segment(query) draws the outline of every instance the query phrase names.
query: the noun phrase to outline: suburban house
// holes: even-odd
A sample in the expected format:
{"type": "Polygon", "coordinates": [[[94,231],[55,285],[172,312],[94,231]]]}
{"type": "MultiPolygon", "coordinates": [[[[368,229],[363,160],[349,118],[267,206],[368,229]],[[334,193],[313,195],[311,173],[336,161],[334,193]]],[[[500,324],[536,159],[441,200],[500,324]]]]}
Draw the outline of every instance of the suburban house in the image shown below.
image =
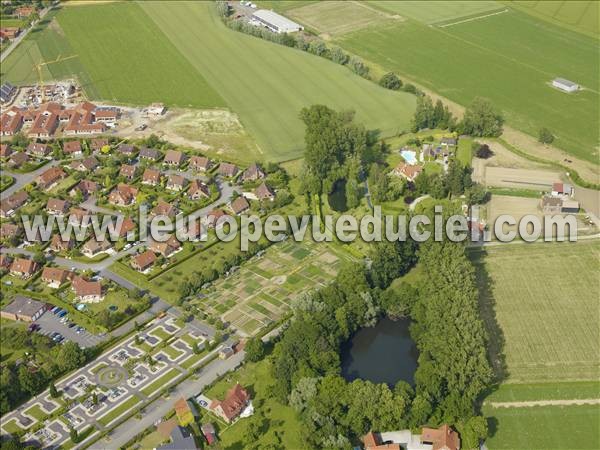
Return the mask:
{"type": "Polygon", "coordinates": [[[142,147],[140,150],[139,157],[141,159],[154,162],[159,160],[161,156],[161,152],[158,150],[146,147],[142,147]]]}
{"type": "Polygon", "coordinates": [[[129,157],[133,157],[134,156],[136,151],[134,146],[129,144],[120,144],[117,149],[118,153],[125,156],[129,157]]]}
{"type": "Polygon", "coordinates": [[[212,164],[209,158],[201,156],[192,156],[190,159],[189,166],[193,169],[197,171],[201,171],[203,172],[208,171],[211,167],[212,164]]]}
{"type": "Polygon", "coordinates": [[[385,432],[375,432],[371,431],[362,438],[365,450],[460,450],[460,439],[457,433],[451,428],[445,424],[437,429],[423,427],[420,434],[413,434],[410,429],[405,430],[385,432]]]}
{"type": "Polygon", "coordinates": [[[79,181],[79,183],[70,191],[70,195],[73,196],[80,192],[84,198],[86,198],[97,193],[100,187],[96,182],[89,180],[84,179],[84,180],[79,181]]]}
{"type": "Polygon", "coordinates": [[[78,157],[82,155],[82,149],[81,142],[77,140],[73,141],[67,141],[63,142],[63,152],[68,155],[72,157],[78,157]]]}
{"type": "Polygon", "coordinates": [[[187,181],[188,180],[184,177],[180,175],[174,174],[170,174],[168,178],[166,185],[167,189],[175,191],[179,191],[183,190],[186,185],[187,181]]]}
{"type": "Polygon", "coordinates": [[[71,286],[72,290],[75,292],[75,296],[78,301],[85,302],[97,302],[102,301],[104,297],[101,283],[97,281],[89,281],[79,276],[74,276],[71,286]]]}
{"type": "Polygon", "coordinates": [[[69,223],[73,224],[74,225],[83,225],[84,218],[88,215],[88,211],[84,209],[78,208],[72,208],[69,212],[69,223]]]}
{"type": "Polygon", "coordinates": [[[48,189],[53,186],[59,181],[63,179],[67,176],[63,169],[59,167],[52,167],[41,174],[35,179],[37,186],[42,189],[48,189]]]}
{"type": "Polygon", "coordinates": [[[210,198],[210,190],[208,186],[204,183],[198,180],[194,180],[190,185],[187,194],[189,198],[193,200],[197,200],[203,197],[210,198]]]}
{"type": "Polygon", "coordinates": [[[29,156],[24,152],[15,152],[9,157],[7,165],[11,168],[19,168],[29,161],[29,156]]]}
{"type": "Polygon", "coordinates": [[[153,251],[147,249],[146,251],[135,256],[131,260],[131,266],[135,269],[141,272],[145,271],[149,268],[156,262],[157,258],[153,251]]]}
{"type": "Polygon", "coordinates": [[[272,202],[275,198],[275,193],[263,182],[261,185],[256,188],[255,193],[256,196],[258,200],[263,201],[267,200],[272,202]]]}
{"type": "Polygon", "coordinates": [[[121,176],[129,180],[133,180],[135,177],[136,173],[136,169],[137,169],[135,165],[123,164],[119,172],[119,176],[121,176]]]}
{"type": "Polygon", "coordinates": [[[250,394],[238,383],[228,391],[224,400],[223,401],[215,400],[209,406],[210,410],[223,419],[227,424],[231,423],[237,419],[250,403],[250,394]]]}
{"type": "Polygon", "coordinates": [[[119,230],[119,237],[122,238],[126,237],[129,232],[136,230],[137,226],[135,222],[129,217],[127,217],[122,220],[121,226],[119,230]]]}
{"type": "Polygon", "coordinates": [[[238,215],[246,211],[250,208],[250,205],[244,196],[239,196],[239,197],[232,201],[230,205],[230,207],[232,210],[234,214],[238,215]]]}
{"type": "Polygon", "coordinates": [[[97,152],[101,151],[103,147],[108,146],[109,146],[109,140],[105,138],[96,138],[90,140],[90,147],[93,152],[97,152]]]}
{"type": "Polygon", "coordinates": [[[209,446],[217,442],[216,432],[213,424],[211,423],[206,423],[201,425],[201,431],[206,441],[209,446]]]}
{"type": "Polygon", "coordinates": [[[400,163],[392,172],[393,175],[402,177],[411,182],[413,182],[424,169],[420,166],[415,165],[411,165],[404,163],[400,163]]]}
{"type": "Polygon", "coordinates": [[[5,158],[9,156],[12,152],[12,148],[10,144],[6,143],[7,144],[0,144],[0,158],[5,158]]]}
{"type": "Polygon", "coordinates": [[[174,407],[175,412],[178,419],[179,425],[183,427],[189,425],[194,422],[195,416],[195,412],[194,408],[185,398],[181,397],[175,402],[174,407]]]}
{"type": "Polygon", "coordinates": [[[9,255],[4,254],[0,254],[0,268],[5,269],[9,269],[11,264],[13,260],[9,255]]]}
{"type": "Polygon", "coordinates": [[[70,237],[66,241],[61,237],[60,233],[55,233],[52,237],[51,242],[49,246],[49,249],[57,253],[67,251],[74,247],[74,240],[70,237]]]}
{"type": "Polygon", "coordinates": [[[109,240],[105,239],[101,241],[96,240],[95,238],[92,238],[86,242],[82,247],[82,253],[87,257],[91,258],[98,254],[106,251],[112,248],[112,246],[109,240]]]}
{"type": "Polygon", "coordinates": [[[241,179],[243,182],[250,181],[254,181],[265,178],[265,174],[263,170],[259,166],[258,164],[254,163],[248,167],[243,173],[241,179]]]}
{"type": "Polygon", "coordinates": [[[0,311],[0,316],[3,318],[16,321],[32,322],[38,319],[45,311],[45,304],[27,297],[20,295],[16,295],[13,300],[13,301],[0,311]]]}
{"type": "Polygon", "coordinates": [[[10,271],[11,275],[17,276],[26,279],[31,277],[39,268],[37,263],[32,260],[24,258],[19,258],[14,259],[10,267],[10,271]]]}
{"type": "Polygon", "coordinates": [[[49,214],[60,216],[66,213],[70,206],[68,202],[64,200],[54,198],[50,198],[47,202],[46,209],[49,214]]]}
{"type": "Polygon", "coordinates": [[[440,144],[441,146],[450,147],[456,147],[457,143],[457,139],[452,137],[442,137],[440,144]]]}
{"type": "Polygon", "coordinates": [[[161,174],[159,170],[147,168],[144,172],[142,178],[142,184],[154,186],[158,185],[160,182],[160,178],[161,174]]]}
{"type": "Polygon", "coordinates": [[[174,150],[168,150],[166,153],[163,163],[166,165],[173,166],[180,166],[185,160],[185,156],[182,152],[174,150]]]}
{"type": "Polygon", "coordinates": [[[13,194],[7,198],[0,201],[0,217],[7,218],[11,216],[15,211],[26,203],[29,199],[28,194],[24,191],[20,191],[13,194]]]}
{"type": "Polygon", "coordinates": [[[225,177],[233,177],[237,175],[239,171],[239,170],[236,165],[230,163],[226,163],[224,162],[219,164],[218,170],[218,174],[225,177]]]}
{"type": "Polygon", "coordinates": [[[4,223],[0,225],[0,238],[1,240],[10,239],[17,236],[21,234],[21,229],[18,225],[10,223],[4,223]]]}
{"type": "Polygon", "coordinates": [[[23,124],[23,115],[21,111],[16,107],[12,107],[5,112],[0,116],[0,136],[12,136],[18,132],[21,128],[23,124]]]}
{"type": "Polygon", "coordinates": [[[73,273],[64,269],[53,267],[44,267],[41,277],[42,281],[48,285],[49,287],[57,289],[64,283],[73,278],[73,273]]]}
{"type": "Polygon", "coordinates": [[[177,215],[178,211],[176,207],[170,203],[168,203],[163,200],[159,199],[156,206],[152,210],[150,214],[152,216],[164,216],[168,217],[173,218],[177,215]]]}
{"type": "Polygon", "coordinates": [[[194,438],[187,430],[187,429],[180,426],[175,423],[175,425],[172,430],[170,434],[171,443],[165,444],[160,446],[155,449],[157,450],[195,450],[197,449],[194,438]]]}
{"type": "Polygon", "coordinates": [[[73,161],[70,166],[73,170],[82,172],[91,171],[97,168],[100,164],[98,160],[94,156],[90,156],[82,160],[77,161],[73,161]]]}
{"type": "Polygon", "coordinates": [[[170,257],[170,256],[181,248],[181,243],[177,240],[175,236],[170,236],[168,240],[161,242],[152,240],[149,245],[148,248],[152,251],[161,255],[166,258],[170,257]]]}
{"type": "Polygon", "coordinates": [[[210,227],[214,228],[219,225],[222,221],[221,219],[225,216],[227,216],[226,212],[222,210],[211,210],[206,217],[207,226],[210,227]]]}
{"type": "Polygon", "coordinates": [[[27,148],[27,152],[32,155],[38,157],[44,157],[50,154],[51,150],[51,148],[48,144],[40,143],[36,143],[34,142],[29,144],[27,148]]]}
{"type": "Polygon", "coordinates": [[[123,183],[119,183],[116,188],[113,189],[109,195],[108,199],[109,203],[119,206],[129,206],[135,203],[136,197],[138,193],[138,189],[130,185],[123,183]]]}

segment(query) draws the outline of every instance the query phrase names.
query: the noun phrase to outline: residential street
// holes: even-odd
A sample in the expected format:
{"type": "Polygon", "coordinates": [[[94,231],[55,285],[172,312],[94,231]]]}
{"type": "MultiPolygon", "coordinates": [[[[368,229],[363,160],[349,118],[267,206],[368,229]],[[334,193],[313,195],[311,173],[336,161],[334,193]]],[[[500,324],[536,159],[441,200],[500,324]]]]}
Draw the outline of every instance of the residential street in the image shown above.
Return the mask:
{"type": "Polygon", "coordinates": [[[11,176],[15,179],[15,183],[11,186],[5,190],[0,193],[0,198],[4,199],[8,197],[14,193],[20,190],[24,186],[30,183],[39,175],[50,168],[59,165],[60,161],[52,160],[32,172],[24,173],[16,173],[7,171],[3,171],[3,175],[11,176]]]}

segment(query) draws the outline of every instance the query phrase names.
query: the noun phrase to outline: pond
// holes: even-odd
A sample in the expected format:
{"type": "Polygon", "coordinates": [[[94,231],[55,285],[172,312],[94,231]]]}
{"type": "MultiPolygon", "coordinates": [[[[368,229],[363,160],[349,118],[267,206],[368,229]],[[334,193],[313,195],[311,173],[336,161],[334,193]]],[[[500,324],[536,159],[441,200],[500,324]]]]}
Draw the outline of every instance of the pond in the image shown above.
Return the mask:
{"type": "Polygon", "coordinates": [[[356,332],[352,338],[342,346],[342,376],[348,381],[352,381],[358,378],[376,383],[386,383],[391,387],[401,380],[407,381],[410,385],[414,385],[414,376],[417,366],[418,351],[414,342],[411,338],[409,332],[410,319],[404,319],[393,321],[387,317],[378,322],[375,327],[363,328],[356,332]]]}
{"type": "Polygon", "coordinates": [[[346,179],[340,179],[334,183],[333,190],[328,196],[328,202],[331,208],[335,211],[340,212],[344,212],[347,210],[346,191],[346,179]]]}

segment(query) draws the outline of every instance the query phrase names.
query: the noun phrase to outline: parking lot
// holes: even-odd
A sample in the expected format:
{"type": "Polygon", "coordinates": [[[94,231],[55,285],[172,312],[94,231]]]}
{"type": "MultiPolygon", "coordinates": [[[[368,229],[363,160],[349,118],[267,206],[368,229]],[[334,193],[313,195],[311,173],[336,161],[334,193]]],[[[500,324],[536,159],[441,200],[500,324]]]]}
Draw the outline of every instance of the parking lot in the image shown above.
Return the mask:
{"type": "Polygon", "coordinates": [[[73,341],[83,348],[91,347],[101,342],[105,338],[92,334],[86,330],[84,330],[78,333],[76,326],[69,328],[69,321],[61,322],[61,318],[49,311],[46,311],[35,323],[40,327],[37,332],[49,335],[50,333],[57,332],[63,336],[65,340],[73,341]]]}

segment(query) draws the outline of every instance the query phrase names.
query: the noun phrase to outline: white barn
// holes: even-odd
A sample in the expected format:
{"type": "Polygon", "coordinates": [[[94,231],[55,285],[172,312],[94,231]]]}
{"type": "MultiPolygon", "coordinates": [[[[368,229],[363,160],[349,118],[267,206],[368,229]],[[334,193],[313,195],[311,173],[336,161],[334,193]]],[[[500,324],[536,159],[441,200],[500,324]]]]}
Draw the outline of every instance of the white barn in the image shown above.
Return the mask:
{"type": "Polygon", "coordinates": [[[253,18],[272,31],[278,33],[291,33],[303,30],[302,26],[270,10],[259,10],[253,13],[253,18]]]}
{"type": "Polygon", "coordinates": [[[572,81],[561,78],[557,78],[552,81],[552,86],[557,88],[566,92],[575,92],[580,89],[580,86],[572,81]]]}

